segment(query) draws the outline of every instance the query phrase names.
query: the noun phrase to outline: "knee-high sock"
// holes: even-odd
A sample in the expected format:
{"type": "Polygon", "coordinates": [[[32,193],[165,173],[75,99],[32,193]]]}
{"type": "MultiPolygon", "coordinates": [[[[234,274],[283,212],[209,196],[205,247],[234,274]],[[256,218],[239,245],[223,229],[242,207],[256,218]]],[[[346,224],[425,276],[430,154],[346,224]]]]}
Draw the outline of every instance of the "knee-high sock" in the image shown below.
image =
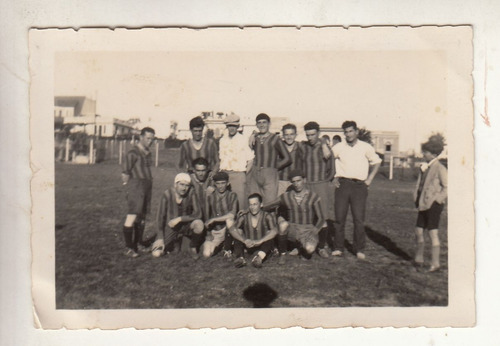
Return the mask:
{"type": "Polygon", "coordinates": [[[328,229],[327,227],[323,227],[320,231],[318,235],[319,237],[319,239],[317,247],[319,249],[321,249],[325,247],[328,234],[328,229]]]}
{"type": "Polygon", "coordinates": [[[287,235],[278,235],[278,249],[280,253],[280,254],[285,253],[286,253],[287,249],[287,235]]]}
{"type": "Polygon", "coordinates": [[[423,263],[424,261],[424,242],[417,241],[417,244],[415,258],[415,262],[419,263],[423,263]]]}
{"type": "Polygon", "coordinates": [[[133,227],[129,227],[123,226],[123,233],[125,241],[126,247],[130,248],[135,250],[134,243],[134,239],[133,241],[134,236],[133,231],[133,227]]]}

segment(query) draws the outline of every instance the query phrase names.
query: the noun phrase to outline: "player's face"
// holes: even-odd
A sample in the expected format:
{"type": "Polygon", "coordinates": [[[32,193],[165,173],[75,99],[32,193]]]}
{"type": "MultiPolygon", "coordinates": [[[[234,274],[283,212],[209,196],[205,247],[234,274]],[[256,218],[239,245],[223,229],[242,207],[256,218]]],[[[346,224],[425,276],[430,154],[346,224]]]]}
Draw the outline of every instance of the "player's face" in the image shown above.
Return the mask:
{"type": "Polygon", "coordinates": [[[359,130],[351,126],[345,129],[344,130],[344,134],[347,142],[351,143],[355,141],[356,140],[358,136],[359,130]]]}
{"type": "Polygon", "coordinates": [[[292,129],[285,129],[283,132],[283,138],[286,144],[288,145],[292,145],[295,141],[296,135],[296,131],[292,129]]]}
{"type": "Polygon", "coordinates": [[[194,141],[200,141],[202,139],[203,133],[203,127],[195,127],[191,129],[192,136],[194,141]]]}
{"type": "Polygon", "coordinates": [[[228,184],[228,182],[226,181],[217,181],[215,182],[216,190],[220,193],[224,193],[226,191],[228,184]]]}
{"type": "Polygon", "coordinates": [[[140,141],[141,145],[145,148],[149,148],[150,147],[154,140],[155,135],[153,133],[149,132],[145,132],[144,134],[140,136],[140,141]]]}
{"type": "Polygon", "coordinates": [[[256,198],[253,198],[249,199],[249,210],[252,215],[257,215],[260,211],[262,207],[262,203],[260,202],[258,198],[254,197],[256,198]]]}
{"type": "Polygon", "coordinates": [[[314,145],[318,142],[319,138],[319,131],[312,129],[313,130],[309,130],[305,131],[306,137],[308,141],[311,145],[314,145]]]}
{"type": "Polygon", "coordinates": [[[189,190],[190,185],[188,182],[184,181],[180,181],[175,184],[175,189],[178,194],[182,197],[186,196],[189,190]]]}
{"type": "Polygon", "coordinates": [[[430,162],[431,161],[436,157],[435,155],[428,151],[423,151],[423,156],[426,162],[430,162]]]}
{"type": "Polygon", "coordinates": [[[269,131],[269,127],[270,125],[269,121],[268,121],[264,119],[260,119],[262,120],[257,121],[256,125],[260,133],[264,134],[268,132],[269,131]]]}
{"type": "Polygon", "coordinates": [[[291,179],[292,186],[295,192],[301,192],[304,188],[304,178],[300,176],[296,176],[291,179]]]}
{"type": "Polygon", "coordinates": [[[194,166],[194,172],[196,177],[199,181],[203,182],[207,179],[208,175],[208,170],[206,166],[204,165],[199,164],[194,166]]]}
{"type": "Polygon", "coordinates": [[[228,132],[230,137],[234,136],[237,133],[238,127],[237,125],[227,125],[228,132]]]}

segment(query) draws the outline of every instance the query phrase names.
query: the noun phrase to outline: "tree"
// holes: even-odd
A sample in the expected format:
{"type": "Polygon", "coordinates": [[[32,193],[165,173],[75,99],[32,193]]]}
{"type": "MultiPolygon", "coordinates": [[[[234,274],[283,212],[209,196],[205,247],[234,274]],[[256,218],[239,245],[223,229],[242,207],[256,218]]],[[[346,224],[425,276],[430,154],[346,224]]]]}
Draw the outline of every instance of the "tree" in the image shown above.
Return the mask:
{"type": "Polygon", "coordinates": [[[367,143],[368,143],[373,146],[371,131],[368,130],[364,127],[360,128],[359,127],[358,139],[367,143]]]}

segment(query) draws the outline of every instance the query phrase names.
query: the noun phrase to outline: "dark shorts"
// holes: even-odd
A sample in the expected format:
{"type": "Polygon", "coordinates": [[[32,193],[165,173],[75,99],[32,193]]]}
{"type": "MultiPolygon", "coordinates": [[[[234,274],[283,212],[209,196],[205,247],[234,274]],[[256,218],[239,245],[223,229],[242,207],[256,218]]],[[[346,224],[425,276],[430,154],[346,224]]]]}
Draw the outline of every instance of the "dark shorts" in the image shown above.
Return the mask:
{"type": "Polygon", "coordinates": [[[439,228],[440,216],[445,204],[441,204],[434,202],[430,209],[423,211],[419,211],[417,219],[416,227],[423,228],[430,230],[439,228]]]}
{"type": "Polygon", "coordinates": [[[152,181],[144,179],[130,179],[126,186],[128,210],[127,214],[140,215],[145,216],[148,212],[150,208],[152,191],[152,181]]]}

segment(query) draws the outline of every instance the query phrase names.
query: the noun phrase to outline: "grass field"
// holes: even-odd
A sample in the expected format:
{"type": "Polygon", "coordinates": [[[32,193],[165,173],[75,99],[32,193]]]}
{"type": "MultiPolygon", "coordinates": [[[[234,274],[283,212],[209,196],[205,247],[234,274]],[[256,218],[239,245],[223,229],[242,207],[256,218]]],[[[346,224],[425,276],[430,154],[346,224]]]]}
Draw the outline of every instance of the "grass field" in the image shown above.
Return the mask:
{"type": "MultiPolygon", "coordinates": [[[[146,253],[135,260],[123,256],[124,245],[121,229],[126,211],[125,194],[120,181],[120,168],[116,161],[107,161],[93,166],[56,163],[56,260],[56,305],[58,309],[119,309],[210,308],[273,307],[336,307],[359,306],[446,306],[448,301],[447,234],[447,211],[442,214],[440,235],[442,244],[441,261],[443,270],[431,274],[415,271],[411,262],[414,241],[413,232],[416,214],[411,197],[415,181],[396,180],[390,181],[380,174],[370,188],[366,220],[367,246],[367,261],[358,261],[350,252],[342,258],[321,259],[317,254],[309,260],[288,256],[287,266],[279,266],[277,257],[268,259],[261,270],[248,266],[238,270],[219,256],[194,262],[186,253],[171,254],[157,259],[146,253]]],[[[161,150],[160,167],[153,169],[154,183],[152,210],[155,211],[162,191],[172,184],[177,154],[175,150],[161,150]]],[[[154,213],[149,218],[146,233],[151,235],[155,232],[154,213]]],[[[345,236],[349,242],[352,238],[352,224],[349,218],[345,236]]],[[[430,246],[426,237],[426,260],[430,257],[430,246]]]]}

